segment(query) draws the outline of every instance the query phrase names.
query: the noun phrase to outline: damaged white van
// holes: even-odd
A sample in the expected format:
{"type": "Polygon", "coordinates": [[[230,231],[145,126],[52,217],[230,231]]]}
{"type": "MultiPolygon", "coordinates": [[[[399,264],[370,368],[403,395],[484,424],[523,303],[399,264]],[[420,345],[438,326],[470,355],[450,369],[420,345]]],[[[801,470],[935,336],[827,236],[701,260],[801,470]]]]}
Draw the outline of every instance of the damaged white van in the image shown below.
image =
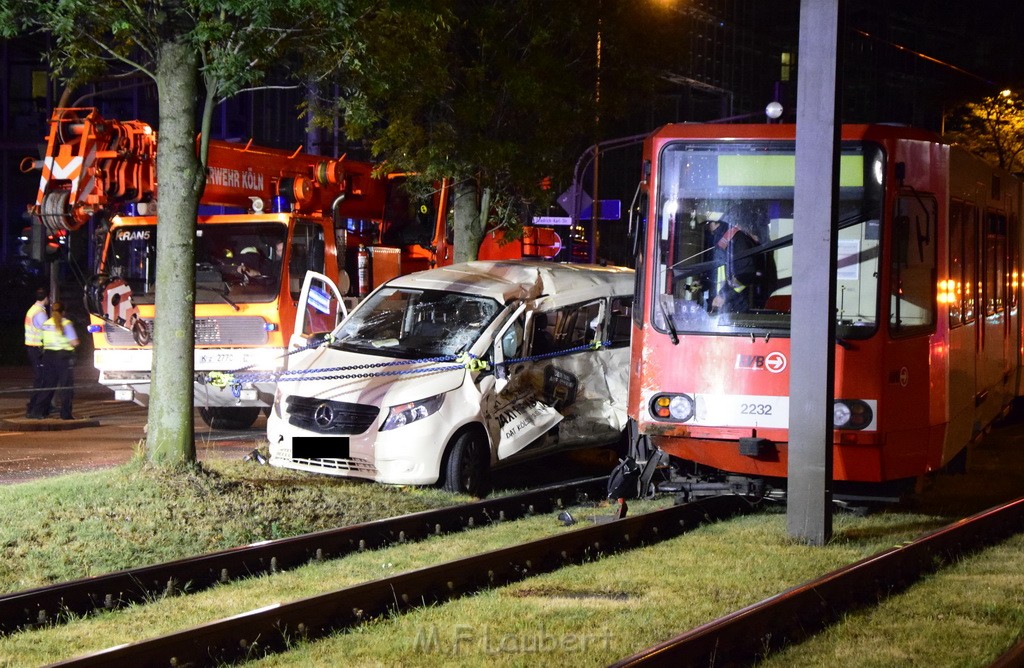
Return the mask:
{"type": "Polygon", "coordinates": [[[446,490],[486,495],[490,469],[564,448],[616,445],[625,429],[633,271],[625,268],[522,262],[484,262],[480,260],[394,278],[374,291],[330,334],[340,298],[337,288],[323,275],[308,274],[301,293],[293,346],[322,344],[290,355],[288,369],[281,375],[268,428],[271,465],[396,484],[442,484],[446,490]]]}

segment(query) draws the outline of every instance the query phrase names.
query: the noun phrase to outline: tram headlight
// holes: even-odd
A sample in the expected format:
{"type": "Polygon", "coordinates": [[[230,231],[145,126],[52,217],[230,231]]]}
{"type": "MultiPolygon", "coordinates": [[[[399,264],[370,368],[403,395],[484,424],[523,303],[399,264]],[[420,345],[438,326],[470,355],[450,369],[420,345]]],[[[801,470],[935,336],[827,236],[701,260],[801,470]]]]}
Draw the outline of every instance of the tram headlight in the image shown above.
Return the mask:
{"type": "Polygon", "coordinates": [[[689,420],[694,416],[695,408],[694,398],[685,394],[659,394],[651,400],[650,408],[653,416],[657,419],[684,422],[689,420]]]}
{"type": "Polygon", "coordinates": [[[849,423],[852,413],[848,405],[840,401],[835,401],[833,409],[833,413],[834,427],[839,428],[844,428],[849,423]]]}
{"type": "Polygon", "coordinates": [[[873,412],[869,404],[861,400],[842,399],[834,401],[833,414],[834,428],[848,430],[862,430],[869,426],[873,419],[873,412]]]}

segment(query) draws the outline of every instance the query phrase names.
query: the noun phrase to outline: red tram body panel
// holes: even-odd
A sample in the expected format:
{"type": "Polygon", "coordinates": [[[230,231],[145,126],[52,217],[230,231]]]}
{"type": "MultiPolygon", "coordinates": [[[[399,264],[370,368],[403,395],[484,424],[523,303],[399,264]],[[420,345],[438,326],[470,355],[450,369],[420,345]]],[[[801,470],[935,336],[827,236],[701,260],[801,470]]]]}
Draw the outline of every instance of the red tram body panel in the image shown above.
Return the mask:
{"type": "MultiPolygon", "coordinates": [[[[837,481],[876,483],[913,478],[944,466],[1004,411],[1020,390],[1021,326],[1019,288],[1021,182],[925,131],[895,126],[855,125],[842,127],[836,287],[836,352],[833,477],[837,481]]],[[[790,308],[793,296],[792,237],[802,223],[794,219],[795,127],[791,125],[681,125],[666,125],[645,141],[646,190],[642,202],[632,343],[629,409],[643,436],[674,457],[722,472],[783,479],[787,474],[790,365],[790,308]]]]}

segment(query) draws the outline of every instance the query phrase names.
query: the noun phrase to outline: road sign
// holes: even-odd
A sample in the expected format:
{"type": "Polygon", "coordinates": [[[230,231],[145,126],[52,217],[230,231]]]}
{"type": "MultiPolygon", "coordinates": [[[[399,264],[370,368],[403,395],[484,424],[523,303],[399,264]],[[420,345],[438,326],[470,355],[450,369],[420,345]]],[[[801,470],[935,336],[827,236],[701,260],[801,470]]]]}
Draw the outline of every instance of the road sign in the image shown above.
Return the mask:
{"type": "Polygon", "coordinates": [[[557,198],[557,202],[570,216],[574,214],[574,208],[576,204],[577,192],[579,193],[579,205],[581,209],[588,208],[593,201],[590,195],[584,191],[578,189],[578,187],[574,184],[564,192],[557,198]]]}
{"type": "Polygon", "coordinates": [[[569,226],[572,222],[572,218],[568,216],[534,216],[531,223],[536,226],[569,226]]]}
{"type": "MultiPolygon", "coordinates": [[[[603,220],[621,220],[621,200],[597,200],[598,210],[598,219],[603,220]]],[[[588,220],[593,218],[592,206],[587,205],[580,213],[580,220],[588,220]]]]}

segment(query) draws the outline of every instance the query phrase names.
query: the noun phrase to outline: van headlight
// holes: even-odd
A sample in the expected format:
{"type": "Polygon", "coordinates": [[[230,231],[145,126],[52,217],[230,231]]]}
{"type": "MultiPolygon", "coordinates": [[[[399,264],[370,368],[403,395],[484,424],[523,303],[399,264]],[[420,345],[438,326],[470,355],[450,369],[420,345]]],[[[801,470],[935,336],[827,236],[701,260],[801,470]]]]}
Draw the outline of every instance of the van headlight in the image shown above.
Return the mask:
{"type": "Polygon", "coordinates": [[[429,416],[439,410],[443,402],[445,394],[440,394],[435,396],[412,402],[390,407],[388,414],[380,430],[385,431],[403,426],[429,416]]]}

